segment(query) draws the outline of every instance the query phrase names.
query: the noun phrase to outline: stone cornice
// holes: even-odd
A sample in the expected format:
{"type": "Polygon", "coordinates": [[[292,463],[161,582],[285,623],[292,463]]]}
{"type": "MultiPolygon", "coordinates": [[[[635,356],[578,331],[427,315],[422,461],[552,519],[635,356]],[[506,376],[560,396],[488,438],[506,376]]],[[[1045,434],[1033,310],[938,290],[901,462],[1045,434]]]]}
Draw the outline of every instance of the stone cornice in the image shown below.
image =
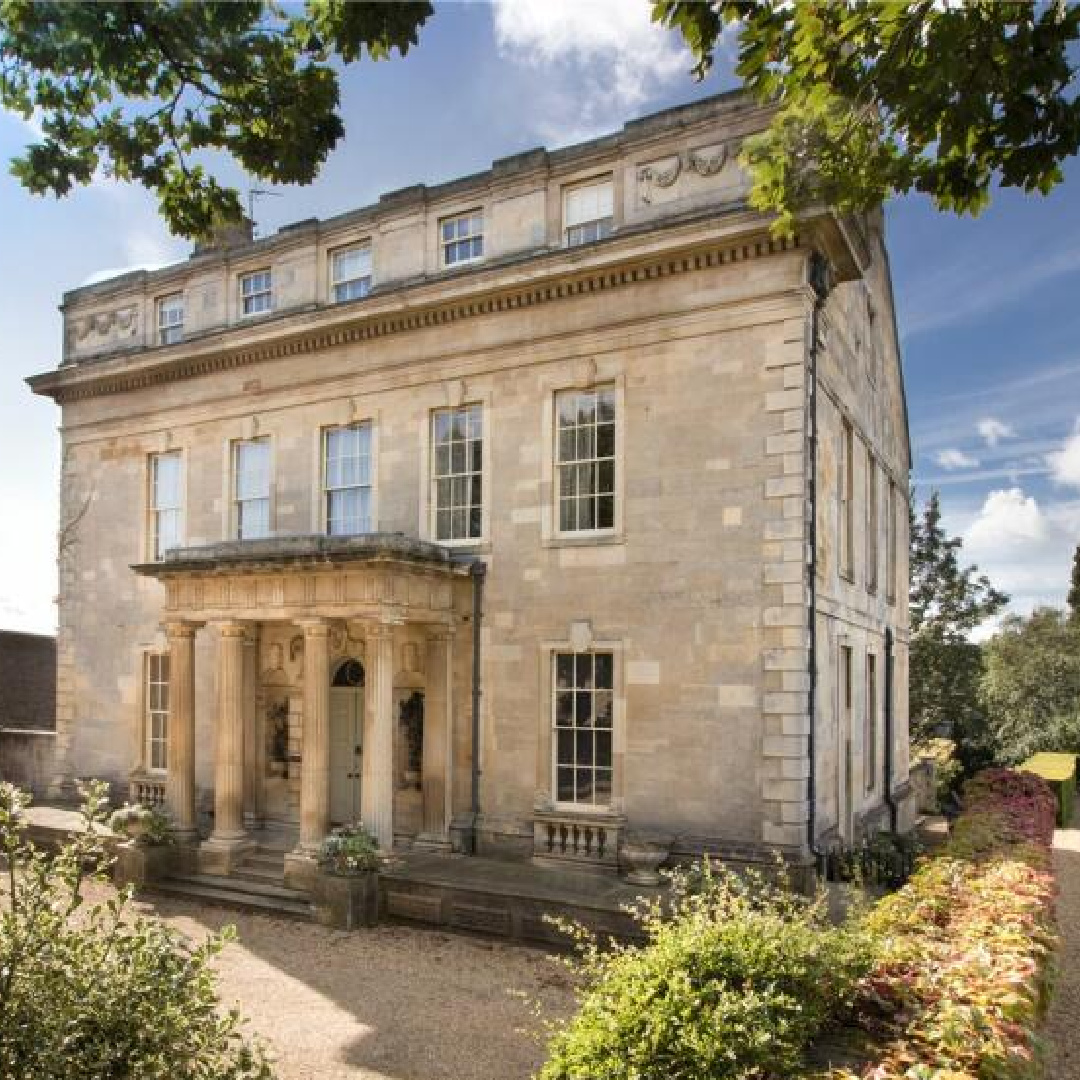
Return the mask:
{"type": "Polygon", "coordinates": [[[63,404],[103,395],[123,393],[270,361],[447,325],[480,316],[509,312],[793,250],[800,241],[771,238],[758,215],[739,212],[712,219],[705,229],[700,220],[645,234],[628,235],[597,246],[583,267],[581,250],[544,252],[509,266],[485,267],[453,279],[407,285],[350,309],[325,307],[280,317],[257,326],[225,330],[201,342],[190,342],[167,349],[141,349],[136,353],[63,367],[27,379],[33,391],[63,404]],[[643,238],[653,246],[642,252],[643,238]]]}

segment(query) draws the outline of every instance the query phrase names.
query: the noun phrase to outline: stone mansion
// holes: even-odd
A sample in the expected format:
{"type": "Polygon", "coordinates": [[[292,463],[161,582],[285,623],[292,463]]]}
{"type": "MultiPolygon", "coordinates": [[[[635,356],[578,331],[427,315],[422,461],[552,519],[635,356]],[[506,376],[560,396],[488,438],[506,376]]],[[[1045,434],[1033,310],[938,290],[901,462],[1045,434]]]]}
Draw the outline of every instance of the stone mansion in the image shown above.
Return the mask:
{"type": "Polygon", "coordinates": [[[771,236],[768,219],[749,208],[737,151],[768,114],[732,93],[634,120],[617,133],[556,151],[528,150],[451,183],[405,188],[331,220],[304,220],[259,240],[233,234],[162,270],[135,272],[65,293],[63,362],[29,383],[62,406],[62,521],[78,523],[60,562],[56,792],[78,777],[105,777],[123,794],[164,803],[203,867],[229,874],[259,837],[277,836],[298,882],[332,824],[362,818],[382,844],[614,870],[629,833],[663,834],[675,854],[758,860],[776,847],[806,862],[824,845],[882,825],[908,826],[907,585],[909,445],[883,217],[806,213],[792,239],[771,236]]]}

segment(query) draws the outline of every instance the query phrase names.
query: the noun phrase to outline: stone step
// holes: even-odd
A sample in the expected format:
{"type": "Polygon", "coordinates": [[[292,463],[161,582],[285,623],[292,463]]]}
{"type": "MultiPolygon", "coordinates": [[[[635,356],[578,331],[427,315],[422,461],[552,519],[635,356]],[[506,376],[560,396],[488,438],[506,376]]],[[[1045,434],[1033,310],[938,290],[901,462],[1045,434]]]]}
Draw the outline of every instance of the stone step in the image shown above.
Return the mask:
{"type": "Polygon", "coordinates": [[[284,853],[259,852],[255,851],[249,853],[243,858],[242,865],[270,869],[276,869],[279,873],[283,872],[284,862],[284,853]]]}
{"type": "Polygon", "coordinates": [[[153,887],[156,891],[206,900],[230,906],[268,911],[311,920],[314,915],[310,899],[306,893],[277,884],[243,878],[204,874],[178,874],[154,882],[153,887]]]}
{"type": "Polygon", "coordinates": [[[284,884],[284,870],[282,864],[272,865],[262,865],[249,862],[245,862],[234,871],[232,877],[270,883],[284,884]]]}

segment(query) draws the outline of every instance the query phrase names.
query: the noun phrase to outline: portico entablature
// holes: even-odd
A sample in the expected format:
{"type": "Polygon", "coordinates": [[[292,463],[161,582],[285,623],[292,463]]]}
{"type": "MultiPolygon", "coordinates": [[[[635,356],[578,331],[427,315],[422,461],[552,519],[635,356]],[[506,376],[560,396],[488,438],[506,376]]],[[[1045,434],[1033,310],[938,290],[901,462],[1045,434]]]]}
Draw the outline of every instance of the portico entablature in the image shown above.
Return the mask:
{"type": "Polygon", "coordinates": [[[470,564],[454,557],[443,547],[393,534],[371,534],[351,538],[297,537],[251,541],[234,541],[168,551],[161,561],[134,566],[135,573],[162,581],[167,590],[162,619],[208,622],[231,620],[262,622],[322,618],[377,623],[417,623],[449,626],[455,622],[455,586],[468,581],[470,564]]]}

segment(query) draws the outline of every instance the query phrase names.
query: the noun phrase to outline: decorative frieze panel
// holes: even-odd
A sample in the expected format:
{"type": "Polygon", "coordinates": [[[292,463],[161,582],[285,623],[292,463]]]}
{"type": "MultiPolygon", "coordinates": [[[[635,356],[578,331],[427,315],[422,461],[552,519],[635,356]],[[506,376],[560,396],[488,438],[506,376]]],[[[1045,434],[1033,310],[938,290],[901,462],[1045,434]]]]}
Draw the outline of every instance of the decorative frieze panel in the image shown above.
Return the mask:
{"type": "Polygon", "coordinates": [[[637,171],[638,192],[641,205],[650,206],[697,194],[706,190],[715,193],[715,189],[736,181],[739,175],[737,159],[741,148],[741,140],[736,139],[695,148],[640,165],[637,171]],[[721,177],[726,168],[730,174],[730,179],[721,177]]]}

